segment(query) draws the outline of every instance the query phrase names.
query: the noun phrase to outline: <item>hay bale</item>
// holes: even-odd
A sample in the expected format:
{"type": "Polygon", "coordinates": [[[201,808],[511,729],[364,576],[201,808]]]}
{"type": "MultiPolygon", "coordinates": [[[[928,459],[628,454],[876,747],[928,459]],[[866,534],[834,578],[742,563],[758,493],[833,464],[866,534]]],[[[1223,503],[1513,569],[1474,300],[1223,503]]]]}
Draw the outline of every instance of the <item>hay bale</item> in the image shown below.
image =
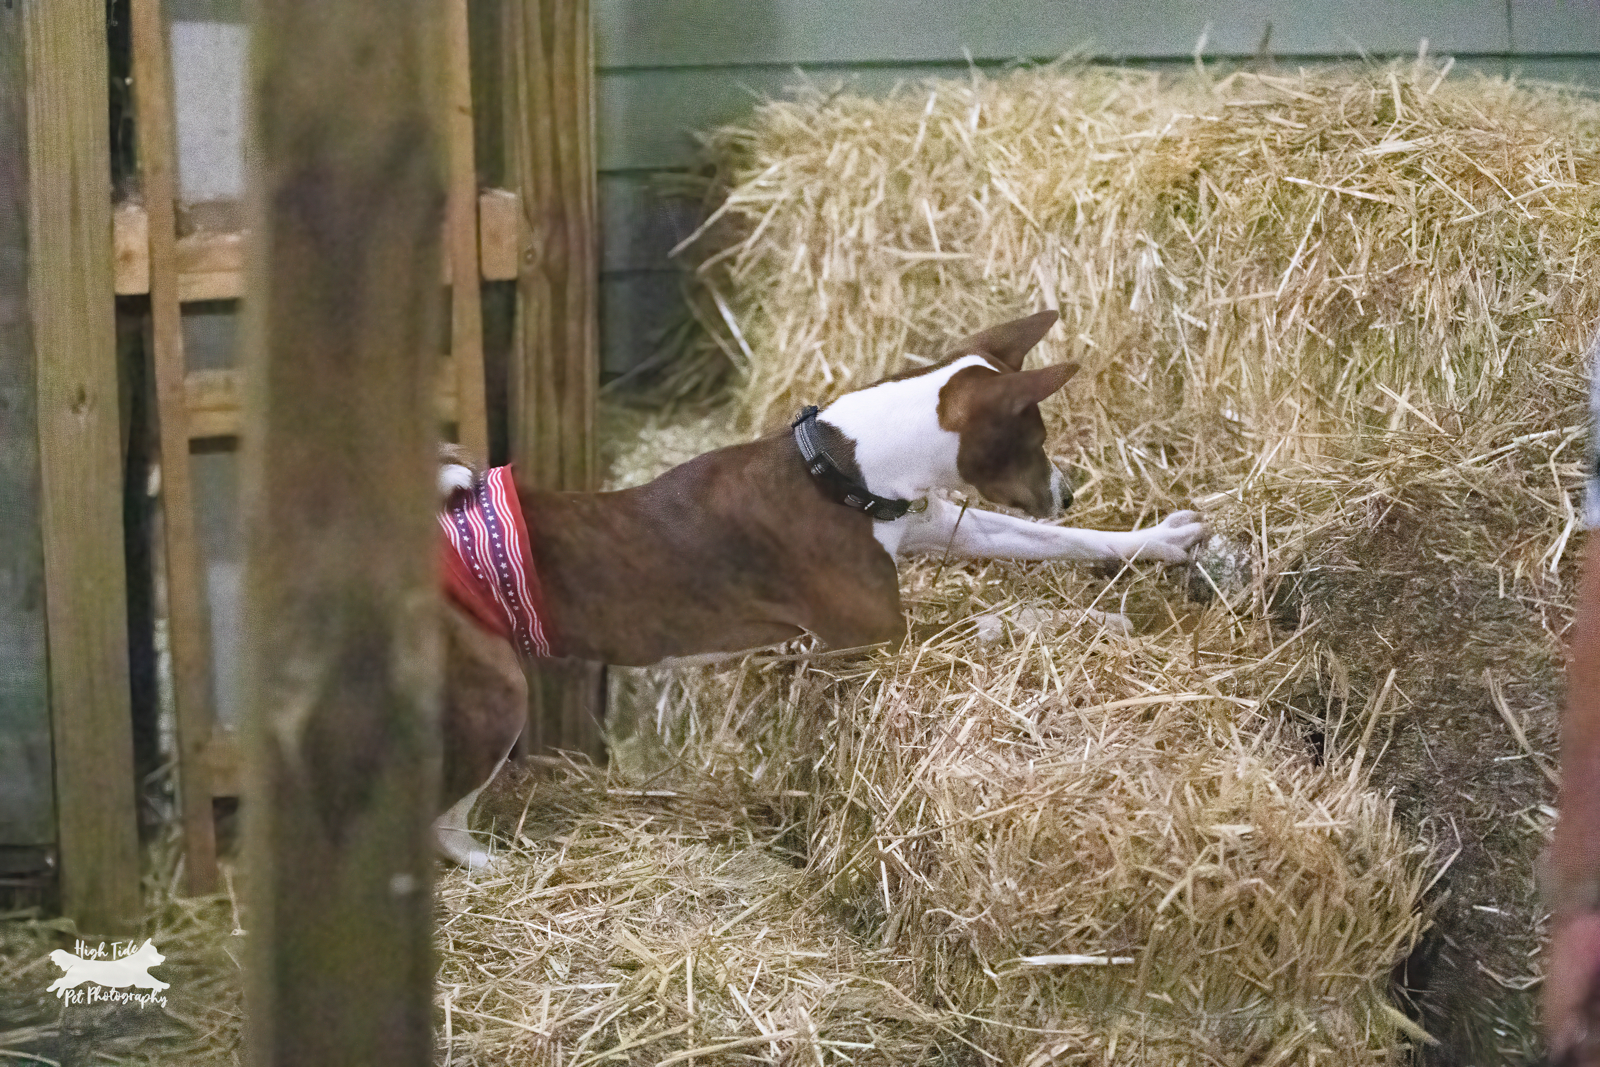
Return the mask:
{"type": "Polygon", "coordinates": [[[838,921],[808,903],[805,880],[778,841],[784,831],[756,814],[710,797],[609,787],[604,773],[574,766],[557,775],[508,776],[488,802],[485,817],[506,844],[506,865],[496,873],[445,872],[438,886],[440,1046],[454,1064],[711,1063],[749,1062],[898,1064],[959,1062],[970,1057],[966,1022],[906,995],[905,961],[867,951],[838,921]]]}
{"type": "Polygon", "coordinates": [[[1111,583],[1047,566],[994,563],[947,568],[935,586],[930,562],[913,569],[908,585],[916,639],[904,649],[847,662],[828,656],[755,658],[734,669],[672,675],[660,704],[669,759],[633,771],[687,790],[707,787],[776,809],[804,828],[809,872],[828,911],[848,917],[851,929],[910,961],[915,994],[975,1022],[974,1040],[1004,1063],[1075,1062],[1138,1049],[1145,1062],[1176,1063],[1204,1054],[1229,1062],[1246,1049],[1271,1062],[1387,1063],[1414,1028],[1388,1001],[1389,972],[1418,936],[1426,856],[1393,822],[1390,804],[1367,788],[1365,769],[1388,732],[1382,704],[1354,720],[1320,760],[1294,728],[1293,697],[1316,685],[1317,659],[1308,633],[1283,639],[1220,602],[1203,609],[1183,602],[1180,578],[1133,570],[1111,583]],[[1041,605],[1111,603],[1143,633],[1126,638],[1101,625],[1040,626],[1041,605]],[[987,615],[1006,620],[1000,642],[984,643],[974,619],[987,615]]]}
{"type": "Polygon", "coordinates": [[[714,132],[707,147],[730,186],[703,239],[688,244],[706,315],[741,375],[738,398],[748,426],[773,425],[802,404],[819,402],[941,351],[946,341],[1032,305],[1059,307],[1065,324],[1043,346],[1046,359],[1074,358],[1093,374],[1094,396],[1125,426],[1178,414],[1225,454],[1238,454],[1239,434],[1290,442],[1289,459],[1329,431],[1382,426],[1406,405],[1479,408],[1528,385],[1520,366],[1575,351],[1573,328],[1591,320],[1597,302],[1581,273],[1594,256],[1599,112],[1587,102],[1491,80],[1449,81],[1430,63],[1274,77],[1240,72],[1212,85],[1106,68],[1024,70],[998,80],[936,81],[880,99],[816,93],[759,107],[749,125],[714,132]]]}
{"type": "Polygon", "coordinates": [[[1390,967],[1400,962],[1445,1059],[1526,1058],[1533,1051],[1540,913],[1530,874],[1554,801],[1539,761],[1554,745],[1560,635],[1570,606],[1585,399],[1580,354],[1600,301],[1587,276],[1600,236],[1600,108],[1578,96],[1490,79],[1452,80],[1424,61],[1352,70],[1170,81],[1140,72],[1053,68],[906,88],[884,99],[814,93],[761,106],[751,121],[707,140],[729,190],[714,219],[688,249],[701,317],[736,380],[732,408],[744,433],[941,352],[950,339],[1039,305],[1063,312],[1041,358],[1083,362],[1086,372],[1045,409],[1058,461],[1078,467],[1074,524],[1120,526],[1199,501],[1226,539],[1187,585],[1212,599],[1205,609],[1143,571],[1109,581],[999,564],[914,572],[910,587],[916,640],[861,664],[769,662],[663,682],[647,710],[669,739],[653,749],[636,723],[616,726],[640,764],[765,798],[807,829],[809,867],[863,933],[916,959],[923,988],[983,1020],[985,1047],[1014,1062],[1086,1054],[1084,1040],[1142,1040],[1147,1054],[1174,1061],[1249,1045],[1299,1061],[1380,1062],[1416,1036],[1387,1001],[1390,967]],[[1063,632],[1038,620],[1091,605],[1133,618],[1131,644],[1099,627],[1063,632]],[[1134,965],[1031,967],[1027,955],[1121,955],[1134,965]],[[1439,927],[1412,959],[1423,885],[1433,879],[1439,927]],[[1212,879],[1196,899],[1166,894],[1195,869],[1212,879]],[[1414,843],[1440,848],[1427,875],[1414,843]],[[958,622],[983,615],[991,641],[958,622]],[[1522,719],[1531,754],[1504,724],[1522,719]]]}

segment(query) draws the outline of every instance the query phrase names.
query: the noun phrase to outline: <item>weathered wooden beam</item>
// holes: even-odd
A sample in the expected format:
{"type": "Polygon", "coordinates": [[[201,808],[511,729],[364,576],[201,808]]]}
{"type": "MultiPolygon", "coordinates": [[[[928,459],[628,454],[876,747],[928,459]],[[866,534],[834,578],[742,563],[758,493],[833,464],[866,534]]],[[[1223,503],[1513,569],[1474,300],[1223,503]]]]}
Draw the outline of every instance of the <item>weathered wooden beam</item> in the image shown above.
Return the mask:
{"type": "Polygon", "coordinates": [[[205,760],[214,797],[236,797],[240,795],[243,782],[243,757],[238,742],[231,734],[221,731],[215,731],[206,750],[205,760]]]}
{"type": "MultiPolygon", "coordinates": [[[[239,436],[243,423],[243,391],[238,370],[225,368],[189,371],[185,379],[185,391],[188,433],[191,439],[239,436]]],[[[432,394],[434,417],[441,422],[457,421],[457,373],[452,362],[446,358],[436,365],[436,386],[432,394]]]]}
{"type": "Polygon", "coordinates": [[[54,0],[21,5],[27,80],[29,302],[37,382],[41,518],[63,911],[86,933],[132,930],[141,913],[128,673],[118,383],[115,346],[105,10],[100,0],[54,0]]]}
{"type": "Polygon", "coordinates": [[[502,189],[487,189],[479,197],[480,263],[483,279],[488,280],[515,280],[518,276],[523,246],[523,220],[520,197],[513,191],[502,189]]]}
{"type": "Polygon", "coordinates": [[[512,368],[512,452],[522,477],[545,489],[590,489],[595,476],[595,405],[599,371],[597,333],[598,242],[592,120],[593,76],[588,0],[506,0],[507,46],[511,51],[507,69],[515,72],[506,109],[514,173],[528,223],[528,249],[519,274],[519,337],[512,368]]]}
{"type": "Polygon", "coordinates": [[[240,298],[243,294],[246,265],[246,248],[243,234],[233,233],[207,233],[178,238],[173,249],[177,274],[177,294],[179,303],[240,298]]]}
{"type": "MultiPolygon", "coordinates": [[[[180,302],[242,298],[245,293],[247,245],[244,233],[201,232],[178,238],[175,249],[180,302]]],[[[522,217],[519,197],[509,190],[487,189],[478,196],[478,239],[481,278],[486,281],[516,280],[522,244],[522,217]]],[[[123,204],[115,211],[116,289],[117,295],[138,295],[150,292],[148,214],[143,205],[123,204]]],[[[443,260],[443,281],[448,284],[452,277],[451,260],[443,260]]]]}
{"type": "Polygon", "coordinates": [[[142,294],[149,292],[149,256],[148,215],[142,205],[121,204],[116,208],[113,218],[115,268],[114,283],[116,295],[142,294]]]}
{"type": "Polygon", "coordinates": [[[186,859],[186,888],[193,896],[214,892],[217,885],[216,844],[209,768],[203,756],[213,731],[208,620],[202,556],[197,538],[190,462],[186,370],[177,251],[176,129],[167,35],[160,0],[130,0],[130,24],[140,172],[145,202],[150,300],[150,328],[162,462],[161,492],[168,619],[177,736],[180,803],[186,859]]]}
{"type": "MultiPolygon", "coordinates": [[[[511,168],[528,223],[527,251],[518,276],[518,320],[510,368],[510,449],[520,477],[540,488],[578,490],[595,488],[595,399],[599,383],[597,305],[599,253],[593,144],[593,50],[589,0],[504,0],[507,96],[504,108],[511,168]]],[[[529,747],[580,750],[598,759],[603,755],[600,730],[603,707],[598,669],[588,665],[556,666],[541,667],[531,689],[529,747]]]]}
{"type": "Polygon", "coordinates": [[[430,350],[443,304],[438,275],[443,153],[439,0],[260,0],[254,5],[255,145],[263,167],[251,197],[252,230],[264,237],[246,308],[247,417],[243,433],[247,586],[245,811],[252,911],[249,977],[252,1060],[258,1067],[375,1064],[420,1067],[432,1061],[431,822],[438,800],[438,648],[431,391],[436,356],[430,350]]]}
{"type": "Polygon", "coordinates": [[[446,245],[451,281],[451,355],[456,370],[458,405],[457,440],[480,463],[488,460],[488,444],[479,251],[478,185],[475,152],[467,0],[444,0],[448,154],[449,166],[446,245]]]}

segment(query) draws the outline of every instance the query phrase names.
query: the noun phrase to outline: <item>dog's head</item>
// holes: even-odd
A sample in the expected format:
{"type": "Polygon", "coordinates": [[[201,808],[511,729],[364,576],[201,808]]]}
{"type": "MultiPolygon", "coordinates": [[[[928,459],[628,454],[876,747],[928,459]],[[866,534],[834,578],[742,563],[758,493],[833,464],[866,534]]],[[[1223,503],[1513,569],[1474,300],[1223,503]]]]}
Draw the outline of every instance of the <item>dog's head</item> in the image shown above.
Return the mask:
{"type": "Polygon", "coordinates": [[[1038,404],[1061,388],[1080,369],[1077,364],[1058,364],[1023,372],[1023,359],[1059,319],[1056,311],[1046,311],[984,330],[962,341],[950,353],[951,360],[975,354],[986,358],[988,366],[970,366],[956,372],[939,392],[939,426],[960,435],[956,466],[961,478],[992,502],[1022,510],[1032,516],[1046,518],[1060,513],[1071,501],[1070,486],[1045,453],[1045,425],[1038,404]]]}

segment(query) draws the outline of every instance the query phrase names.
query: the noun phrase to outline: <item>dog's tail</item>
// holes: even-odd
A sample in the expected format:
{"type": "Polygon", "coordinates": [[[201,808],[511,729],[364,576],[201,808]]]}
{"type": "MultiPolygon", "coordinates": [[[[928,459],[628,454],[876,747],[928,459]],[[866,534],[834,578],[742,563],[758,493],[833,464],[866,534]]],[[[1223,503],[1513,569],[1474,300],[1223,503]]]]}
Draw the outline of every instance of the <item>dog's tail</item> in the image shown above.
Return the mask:
{"type": "Polygon", "coordinates": [[[469,453],[461,446],[450,442],[439,445],[438,455],[440,464],[438,475],[438,487],[441,503],[447,503],[456,492],[474,488],[482,472],[469,453]]]}

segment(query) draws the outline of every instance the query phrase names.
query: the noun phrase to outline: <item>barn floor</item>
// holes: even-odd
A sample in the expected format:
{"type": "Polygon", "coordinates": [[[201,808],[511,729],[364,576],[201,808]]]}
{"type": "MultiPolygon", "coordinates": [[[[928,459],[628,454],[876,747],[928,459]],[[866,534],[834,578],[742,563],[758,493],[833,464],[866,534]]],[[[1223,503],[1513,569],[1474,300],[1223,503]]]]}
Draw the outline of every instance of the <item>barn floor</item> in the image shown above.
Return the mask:
{"type": "MultiPolygon", "coordinates": [[[[507,874],[486,877],[441,867],[436,888],[440,959],[436,1061],[453,1064],[657,1062],[657,1040],[676,1050],[704,1048],[698,1063],[742,1062],[804,1036],[820,1052],[847,1050],[850,1063],[976,1063],[964,1034],[969,1022],[916,999],[904,962],[862,943],[837,919],[807,904],[807,887],[780,824],[738,805],[609,786],[604,774],[576,765],[564,772],[510,769],[480,808],[479,822],[509,838],[507,874]],[[750,1033],[771,1035],[771,1043],[749,1041],[750,1033]]],[[[56,974],[48,951],[71,946],[70,924],[26,914],[0,916],[0,1063],[236,1065],[242,1061],[244,919],[234,896],[241,880],[227,864],[228,892],[204,900],[178,897],[171,847],[157,846],[150,857],[162,872],[145,883],[150,912],[144,931],[167,957],[156,973],[171,985],[165,1006],[64,1006],[45,988],[56,974]]]]}

